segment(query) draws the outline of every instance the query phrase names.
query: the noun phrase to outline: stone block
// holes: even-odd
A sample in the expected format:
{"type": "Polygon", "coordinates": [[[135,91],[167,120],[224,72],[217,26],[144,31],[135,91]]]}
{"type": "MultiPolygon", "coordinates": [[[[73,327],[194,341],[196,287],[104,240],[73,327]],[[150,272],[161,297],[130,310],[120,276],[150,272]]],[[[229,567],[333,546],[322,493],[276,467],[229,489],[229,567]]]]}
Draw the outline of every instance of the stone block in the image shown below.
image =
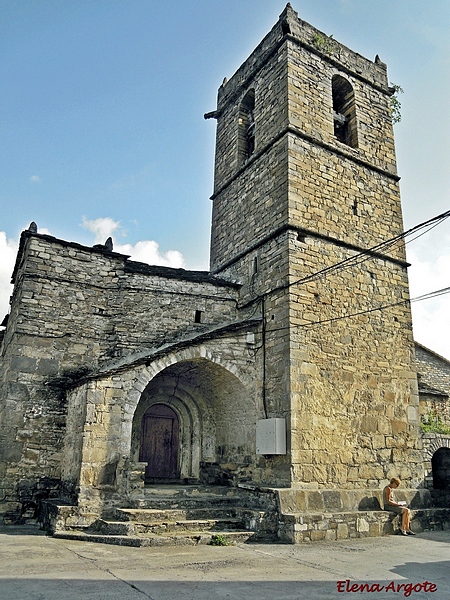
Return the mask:
{"type": "Polygon", "coordinates": [[[59,361],[53,358],[41,358],[38,362],[37,370],[37,374],[44,376],[49,376],[54,375],[58,372],[59,366],[59,361]]]}
{"type": "Polygon", "coordinates": [[[22,443],[18,441],[14,441],[9,443],[6,447],[2,449],[2,461],[5,461],[7,463],[18,463],[21,459],[23,447],[22,443]]]}
{"type": "Polygon", "coordinates": [[[29,392],[28,387],[25,383],[13,382],[11,381],[6,384],[6,396],[9,401],[13,400],[19,402],[26,402],[29,398],[29,392]]]}
{"type": "Polygon", "coordinates": [[[308,511],[312,512],[319,511],[324,511],[324,503],[323,498],[321,493],[317,491],[309,491],[307,496],[308,502],[308,511]]]}
{"type": "Polygon", "coordinates": [[[341,495],[339,491],[330,490],[326,490],[322,492],[323,501],[325,510],[330,511],[338,511],[342,509],[342,504],[341,495]]]}
{"type": "Polygon", "coordinates": [[[309,493],[304,490],[297,490],[295,493],[295,501],[296,511],[300,512],[303,511],[307,510],[308,503],[307,500],[307,494],[309,493]]]}
{"type": "Polygon", "coordinates": [[[403,433],[407,431],[407,424],[406,422],[394,419],[393,421],[392,419],[392,432],[394,436],[398,436],[401,433],[403,433]]]}
{"type": "Polygon", "coordinates": [[[336,533],[337,539],[348,539],[349,535],[348,525],[345,523],[338,523],[337,527],[337,531],[336,533]]]}
{"type": "Polygon", "coordinates": [[[369,533],[370,526],[368,521],[366,519],[362,518],[357,518],[356,523],[356,531],[360,533],[369,533]]]}
{"type": "Polygon", "coordinates": [[[14,356],[11,361],[11,369],[14,370],[25,373],[33,373],[36,369],[36,359],[25,356],[14,356]]]}
{"type": "Polygon", "coordinates": [[[312,541],[321,541],[325,540],[326,535],[326,531],[324,530],[321,531],[317,530],[311,530],[310,535],[311,542],[312,541]]]}

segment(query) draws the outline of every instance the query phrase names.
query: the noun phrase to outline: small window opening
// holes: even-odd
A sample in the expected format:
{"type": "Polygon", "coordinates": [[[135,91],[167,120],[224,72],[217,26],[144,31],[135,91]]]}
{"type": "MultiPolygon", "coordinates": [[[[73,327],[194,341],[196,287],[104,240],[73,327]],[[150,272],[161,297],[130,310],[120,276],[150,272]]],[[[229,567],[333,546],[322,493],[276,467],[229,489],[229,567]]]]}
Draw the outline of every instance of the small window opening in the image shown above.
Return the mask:
{"type": "Polygon", "coordinates": [[[306,236],[304,234],[298,233],[297,236],[297,241],[303,243],[307,242],[306,241],[306,236]]]}
{"type": "Polygon", "coordinates": [[[196,323],[201,323],[202,321],[202,311],[200,310],[195,310],[194,321],[196,323]]]}
{"type": "Polygon", "coordinates": [[[357,139],[356,112],[353,88],[347,79],[339,75],[334,75],[332,81],[333,116],[334,126],[334,134],[339,141],[347,145],[355,148],[358,146],[357,139]]]}
{"type": "Polygon", "coordinates": [[[355,200],[353,204],[352,209],[354,215],[358,215],[358,204],[356,200],[355,200]]]}
{"type": "Polygon", "coordinates": [[[283,21],[281,25],[283,35],[286,35],[291,34],[291,30],[290,25],[288,21],[283,21]]]}
{"type": "Polygon", "coordinates": [[[258,272],[258,257],[255,256],[253,259],[253,274],[257,274],[258,272]]]}
{"type": "Polygon", "coordinates": [[[242,101],[239,110],[239,121],[238,144],[239,161],[242,165],[254,152],[255,148],[255,120],[254,116],[255,102],[255,93],[253,89],[247,92],[242,101]]]}

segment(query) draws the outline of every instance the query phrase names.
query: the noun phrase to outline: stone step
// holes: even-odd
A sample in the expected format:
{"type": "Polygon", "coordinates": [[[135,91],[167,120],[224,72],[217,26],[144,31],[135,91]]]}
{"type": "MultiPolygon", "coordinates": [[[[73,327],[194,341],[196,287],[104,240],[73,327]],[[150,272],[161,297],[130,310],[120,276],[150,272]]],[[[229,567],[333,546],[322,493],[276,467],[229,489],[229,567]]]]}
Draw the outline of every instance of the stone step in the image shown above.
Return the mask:
{"type": "Polygon", "coordinates": [[[143,492],[145,496],[164,497],[201,497],[205,495],[207,496],[220,497],[241,497],[246,492],[237,487],[221,486],[197,485],[164,485],[154,486],[150,485],[144,487],[143,492]]]}
{"type": "Polygon", "coordinates": [[[236,498],[212,498],[204,497],[202,498],[181,498],[177,499],[147,498],[138,499],[133,502],[133,507],[143,509],[158,509],[162,510],[167,509],[172,509],[187,510],[200,508],[204,507],[209,508],[231,508],[245,505],[245,503],[236,498]]]}
{"type": "Polygon", "coordinates": [[[248,495],[236,488],[224,487],[213,488],[205,486],[201,487],[197,486],[169,486],[165,487],[146,488],[141,498],[135,500],[134,505],[135,508],[152,508],[156,509],[160,508],[185,509],[194,509],[200,506],[205,507],[222,507],[245,506],[249,501],[248,495]]]}
{"type": "Polygon", "coordinates": [[[92,529],[96,533],[100,533],[104,535],[137,535],[141,536],[156,535],[177,532],[187,533],[192,532],[204,532],[213,531],[223,533],[243,529],[242,519],[227,519],[182,520],[166,520],[160,521],[154,520],[145,522],[135,521],[112,521],[101,519],[97,521],[92,529]]]}
{"type": "Polygon", "coordinates": [[[262,490],[249,486],[230,487],[226,486],[214,486],[203,484],[189,485],[149,485],[144,487],[138,495],[134,494],[130,501],[130,507],[138,509],[157,509],[161,510],[170,509],[176,510],[215,509],[223,508],[244,507],[252,510],[277,511],[277,497],[273,490],[262,490]]]}
{"type": "Polygon", "coordinates": [[[200,507],[185,509],[140,509],[120,508],[115,510],[110,519],[116,521],[125,521],[138,522],[142,524],[148,524],[164,522],[193,522],[200,521],[208,522],[215,521],[219,523],[231,522],[235,528],[236,523],[240,523],[241,528],[257,532],[261,536],[275,536],[278,524],[278,512],[247,508],[239,506],[233,507],[200,507]]]}
{"type": "Polygon", "coordinates": [[[265,515],[265,511],[259,511],[236,506],[232,507],[209,507],[198,506],[193,508],[174,509],[170,508],[121,508],[115,509],[113,519],[119,521],[131,521],[148,522],[166,520],[187,520],[204,519],[249,518],[260,518],[265,515]]]}
{"type": "Polygon", "coordinates": [[[126,507],[110,507],[101,515],[91,516],[87,519],[77,506],[49,505],[49,528],[55,536],[79,540],[136,546],[149,545],[189,545],[210,543],[214,536],[234,542],[245,542],[250,540],[267,541],[276,541],[278,518],[273,495],[264,493],[261,498],[258,491],[220,486],[196,485],[171,485],[146,486],[137,498],[131,499],[126,507]]]}
{"type": "Polygon", "coordinates": [[[98,533],[85,531],[81,532],[77,531],[59,531],[54,533],[52,537],[71,540],[136,547],[153,546],[179,546],[212,545],[232,545],[238,543],[248,543],[254,538],[255,534],[251,531],[238,531],[212,532],[201,532],[170,533],[163,535],[153,535],[145,537],[134,535],[103,535],[98,533]]]}

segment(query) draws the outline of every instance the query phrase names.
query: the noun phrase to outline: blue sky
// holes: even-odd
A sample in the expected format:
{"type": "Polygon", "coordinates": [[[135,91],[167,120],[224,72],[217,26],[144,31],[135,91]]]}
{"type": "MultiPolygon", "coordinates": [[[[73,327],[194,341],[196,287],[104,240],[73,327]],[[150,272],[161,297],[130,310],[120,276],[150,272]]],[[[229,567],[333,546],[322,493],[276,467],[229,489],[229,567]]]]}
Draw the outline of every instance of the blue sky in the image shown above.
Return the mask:
{"type": "MultiPolygon", "coordinates": [[[[20,231],[36,220],[40,231],[89,245],[113,235],[116,248],[140,260],[206,270],[208,265],[215,122],[203,120],[203,113],[214,110],[217,89],[225,76],[229,78],[277,20],[286,3],[273,0],[9,0],[0,1],[0,313],[6,314],[9,280],[20,231]]],[[[450,93],[450,1],[440,0],[292,0],[292,5],[302,19],[372,60],[377,53],[387,63],[390,81],[402,86],[402,121],[395,126],[398,169],[400,175],[405,229],[449,209],[450,122],[447,104],[450,93]]],[[[450,286],[450,219],[409,246],[411,296],[450,286]]],[[[450,359],[449,294],[438,299],[413,305],[415,338],[450,359]]]]}

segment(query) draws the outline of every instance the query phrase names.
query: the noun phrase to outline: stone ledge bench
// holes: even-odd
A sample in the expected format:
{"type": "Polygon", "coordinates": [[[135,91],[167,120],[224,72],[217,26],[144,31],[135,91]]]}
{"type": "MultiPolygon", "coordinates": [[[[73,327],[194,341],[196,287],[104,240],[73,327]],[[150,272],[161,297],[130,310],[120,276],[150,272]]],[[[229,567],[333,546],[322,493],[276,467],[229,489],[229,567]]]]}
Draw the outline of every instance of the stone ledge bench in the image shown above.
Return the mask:
{"type": "MultiPolygon", "coordinates": [[[[308,490],[306,489],[278,489],[280,508],[280,516],[278,535],[280,541],[288,543],[299,543],[313,541],[345,539],[363,537],[375,537],[392,534],[400,529],[400,517],[394,513],[382,510],[382,490],[308,490]]],[[[426,530],[450,529],[450,506],[433,506],[432,496],[429,490],[396,490],[396,498],[406,501],[412,512],[411,529],[417,533],[426,530]]]]}

